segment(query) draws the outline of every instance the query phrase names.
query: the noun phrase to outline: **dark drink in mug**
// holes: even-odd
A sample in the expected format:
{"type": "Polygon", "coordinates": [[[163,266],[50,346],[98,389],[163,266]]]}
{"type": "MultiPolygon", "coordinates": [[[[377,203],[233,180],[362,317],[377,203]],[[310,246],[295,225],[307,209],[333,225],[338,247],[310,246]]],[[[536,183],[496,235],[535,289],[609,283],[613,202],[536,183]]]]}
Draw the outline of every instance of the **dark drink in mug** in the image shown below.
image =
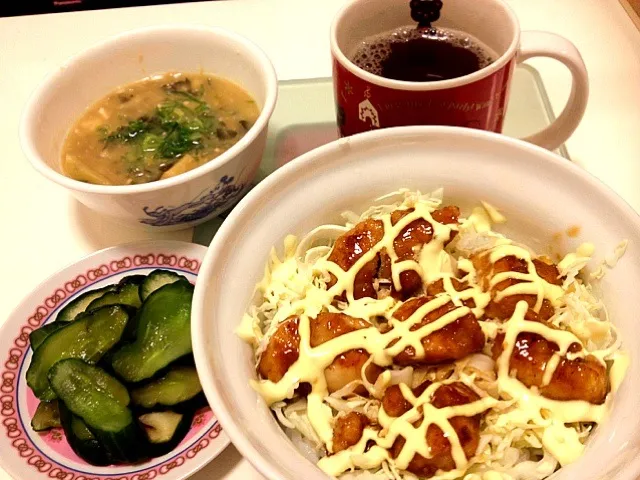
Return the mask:
{"type": "Polygon", "coordinates": [[[445,0],[440,17],[430,28],[416,29],[407,0],[355,0],[346,5],[337,15],[331,27],[334,89],[340,135],[346,136],[378,128],[411,125],[446,125],[476,128],[501,133],[515,64],[535,56],[551,57],[565,64],[572,74],[572,89],[568,103],[561,115],[548,128],[524,139],[550,149],[556,149],[572,134],[583,116],[588,97],[588,79],[584,62],[574,45],[563,37],[547,32],[521,32],[517,18],[509,6],[502,0],[445,0]]]}
{"type": "Polygon", "coordinates": [[[475,72],[490,65],[498,56],[480,41],[467,33],[452,29],[434,28],[421,29],[413,25],[407,25],[363,40],[350,57],[354,64],[372,74],[395,80],[418,82],[440,81],[461,77],[475,72]]]}

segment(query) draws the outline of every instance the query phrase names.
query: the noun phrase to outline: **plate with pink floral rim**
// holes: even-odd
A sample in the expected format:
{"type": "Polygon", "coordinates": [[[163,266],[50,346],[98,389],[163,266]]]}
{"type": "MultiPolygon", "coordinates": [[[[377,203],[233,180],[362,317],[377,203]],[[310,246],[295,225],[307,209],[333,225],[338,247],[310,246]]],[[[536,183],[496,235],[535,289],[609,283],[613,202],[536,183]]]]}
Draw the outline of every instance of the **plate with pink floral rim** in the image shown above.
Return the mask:
{"type": "Polygon", "coordinates": [[[61,428],[38,433],[31,428],[30,423],[39,401],[27,386],[25,376],[33,354],[29,341],[29,332],[54,320],[58,312],[70,301],[86,291],[117,282],[127,275],[146,274],[157,268],[175,271],[195,283],[206,248],[196,244],[174,241],[146,241],[109,248],[95,253],[61,270],[44,281],[22,301],[6,320],[0,329],[1,381],[0,394],[0,465],[15,478],[25,479],[94,480],[171,480],[184,479],[206,465],[230,443],[209,406],[196,412],[189,432],[182,442],[170,453],[139,464],[98,467],[85,462],[72,451],[61,428]]]}

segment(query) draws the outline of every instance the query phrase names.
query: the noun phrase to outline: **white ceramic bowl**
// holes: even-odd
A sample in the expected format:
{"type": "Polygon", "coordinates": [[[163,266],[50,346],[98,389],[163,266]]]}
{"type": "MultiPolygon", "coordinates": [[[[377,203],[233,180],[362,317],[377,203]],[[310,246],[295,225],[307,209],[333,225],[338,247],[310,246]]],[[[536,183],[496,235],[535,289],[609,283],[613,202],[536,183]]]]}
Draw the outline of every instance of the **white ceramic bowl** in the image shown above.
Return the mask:
{"type": "Polygon", "coordinates": [[[277,95],[277,79],[272,64],[262,50],[241,36],[219,28],[199,26],[163,26],[140,29],[124,33],[80,53],[47,78],[30,99],[23,116],[20,133],[23,150],[33,166],[46,177],[66,188],[81,202],[92,209],[127,223],[138,223],[166,229],[186,228],[208,220],[230,206],[248,189],[260,163],[266,140],[268,122],[275,106],[277,95]],[[247,90],[257,102],[261,112],[254,126],[237,144],[215,159],[193,170],[175,177],[142,185],[104,186],[81,182],[65,176],[60,171],[61,148],[68,129],[85,109],[118,86],[168,71],[196,72],[203,71],[231,80],[247,90]]]}
{"type": "Polygon", "coordinates": [[[193,345],[198,369],[208,400],[217,406],[218,417],[238,450],[270,480],[320,480],[328,477],[301,456],[287,439],[262,400],[247,383],[255,374],[251,349],[233,333],[251,300],[255,284],[261,279],[270,249],[275,245],[281,255],[282,242],[287,233],[302,235],[318,225],[339,220],[338,213],[346,209],[359,210],[381,195],[405,187],[426,192],[443,185],[446,201],[460,205],[466,213],[482,199],[502,210],[509,220],[502,231],[535,247],[548,244],[555,233],[576,225],[580,227],[578,238],[564,237],[565,250],[588,240],[596,245],[595,265],[623,239],[630,240],[626,254],[601,282],[602,294],[614,322],[620,329],[626,350],[632,355],[628,374],[615,399],[611,415],[590,440],[586,452],[579,461],[562,469],[554,479],[600,479],[635,480],[640,470],[640,354],[640,339],[637,316],[640,309],[640,218],[623,200],[579,167],[539,147],[491,133],[448,127],[406,127],[370,132],[337,141],[307,153],[275,172],[245,197],[227,219],[214,238],[201,268],[193,304],[193,345]]]}

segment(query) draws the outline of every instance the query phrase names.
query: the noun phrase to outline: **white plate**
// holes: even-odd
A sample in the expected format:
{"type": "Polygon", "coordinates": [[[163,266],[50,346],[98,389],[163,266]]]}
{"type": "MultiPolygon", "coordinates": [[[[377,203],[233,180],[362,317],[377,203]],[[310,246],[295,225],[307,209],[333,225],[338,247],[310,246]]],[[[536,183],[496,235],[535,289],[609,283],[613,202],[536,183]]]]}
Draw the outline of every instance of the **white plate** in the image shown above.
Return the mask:
{"type": "Polygon", "coordinates": [[[23,300],[4,323],[0,331],[0,342],[2,381],[0,389],[0,453],[0,463],[13,477],[22,479],[57,478],[63,480],[137,480],[158,478],[164,480],[177,480],[186,478],[215,458],[230,443],[211,409],[203,409],[196,414],[190,431],[178,447],[168,454],[136,465],[96,467],[80,459],[70,448],[61,429],[38,433],[32,430],[30,422],[38,402],[26,384],[25,373],[32,355],[28,334],[41,325],[51,322],[62,307],[82,292],[116,282],[126,275],[145,274],[157,268],[176,271],[195,282],[206,248],[196,244],[174,241],[147,241],[109,248],[95,253],[67,267],[48,278],[23,300]]]}

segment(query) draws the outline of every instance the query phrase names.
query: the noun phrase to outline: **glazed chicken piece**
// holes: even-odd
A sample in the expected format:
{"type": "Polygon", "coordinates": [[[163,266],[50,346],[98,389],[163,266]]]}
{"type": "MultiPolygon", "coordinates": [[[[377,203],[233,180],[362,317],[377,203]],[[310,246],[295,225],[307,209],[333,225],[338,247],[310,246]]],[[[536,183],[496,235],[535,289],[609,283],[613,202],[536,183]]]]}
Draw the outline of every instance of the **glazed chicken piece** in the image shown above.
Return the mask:
{"type": "MultiPolygon", "coordinates": [[[[430,242],[433,237],[433,227],[426,219],[420,218],[413,221],[403,228],[399,234],[394,240],[394,249],[400,260],[412,258],[417,251],[425,244],[430,242]]],[[[445,225],[458,224],[460,212],[458,206],[446,206],[431,213],[432,218],[437,222],[445,225]]],[[[391,222],[394,226],[403,218],[414,211],[414,208],[394,210],[391,215],[391,222]]],[[[454,230],[445,244],[449,243],[458,233],[454,230]]]]}
{"type": "MultiPolygon", "coordinates": [[[[274,382],[280,381],[290,367],[297,361],[299,354],[300,337],[298,332],[299,320],[298,316],[292,316],[281,323],[269,340],[266,348],[260,357],[258,365],[258,372],[262,377],[274,382]]],[[[344,314],[330,313],[320,313],[317,318],[310,320],[310,347],[315,347],[337,337],[359,329],[371,327],[368,322],[344,314]]],[[[361,369],[370,357],[364,349],[353,349],[338,355],[334,360],[325,370],[325,377],[330,394],[338,390],[352,381],[361,379],[361,369]]],[[[368,381],[374,382],[382,371],[376,364],[370,364],[365,371],[368,381]]],[[[364,387],[356,388],[356,393],[366,394],[364,387]]],[[[299,393],[305,393],[304,387],[299,393]]]]}
{"type": "Polygon", "coordinates": [[[296,315],[288,318],[280,324],[269,340],[266,348],[261,354],[258,365],[258,372],[260,376],[274,382],[279,382],[288,370],[290,366],[296,362],[299,356],[300,337],[298,331],[299,319],[296,315]]]}
{"type": "MultiPolygon", "coordinates": [[[[381,220],[367,219],[357,224],[350,230],[338,238],[327,260],[337,264],[342,270],[347,271],[366,253],[384,238],[384,226],[381,220]]],[[[382,249],[375,257],[364,265],[355,276],[354,287],[354,299],[368,297],[376,298],[378,294],[374,285],[375,279],[391,284],[391,260],[386,249],[382,249]]],[[[417,219],[405,227],[394,240],[393,247],[400,261],[408,259],[416,259],[421,247],[433,239],[433,226],[424,219],[417,219]]],[[[422,279],[416,271],[409,270],[401,273],[400,278],[402,289],[400,293],[393,290],[393,295],[398,298],[408,298],[422,290],[422,279]]],[[[444,224],[458,224],[459,209],[454,206],[447,206],[432,212],[432,217],[437,221],[444,224]]],[[[391,219],[393,226],[402,218],[413,211],[413,209],[392,211],[391,219]]],[[[336,278],[332,275],[328,287],[334,286],[336,278]]],[[[454,237],[456,232],[452,232],[449,242],[454,237]]]]}
{"type": "MultiPolygon", "coordinates": [[[[356,412],[351,412],[346,415],[338,418],[334,426],[333,437],[333,454],[357,444],[361,439],[364,429],[370,423],[366,416],[356,412]]],[[[394,385],[386,389],[383,399],[383,405],[387,414],[393,417],[398,417],[411,409],[411,404],[404,398],[398,385],[394,385]]],[[[427,381],[412,390],[415,396],[420,396],[432,382],[427,381]]]]}
{"type": "MultiPolygon", "coordinates": [[[[427,286],[426,293],[428,297],[434,297],[440,294],[445,293],[444,282],[442,279],[440,279],[434,282],[433,282],[427,286]]],[[[469,288],[469,284],[467,282],[463,282],[454,277],[450,279],[453,287],[457,292],[461,292],[469,288]]],[[[475,302],[473,298],[468,298],[470,299],[463,300],[462,304],[470,308],[475,308],[476,306],[475,302]]]]}
{"type": "MultiPolygon", "coordinates": [[[[421,248],[432,240],[434,231],[431,223],[424,219],[420,218],[413,221],[401,230],[394,240],[393,247],[399,261],[410,260],[417,260],[421,248]]],[[[401,292],[392,292],[396,298],[406,299],[421,293],[423,289],[421,276],[414,270],[406,270],[400,274],[401,292]]],[[[446,206],[431,213],[433,219],[442,224],[458,224],[459,210],[457,206],[446,206]]],[[[391,279],[391,260],[386,252],[382,252],[381,257],[379,278],[391,279]]],[[[406,215],[414,211],[413,209],[405,209],[392,212],[391,217],[392,225],[396,225],[406,215]]],[[[453,231],[447,243],[452,240],[457,232],[453,231]]]]}
{"type": "MultiPolygon", "coordinates": [[[[384,237],[384,229],[383,222],[379,220],[366,219],[338,238],[327,260],[337,264],[342,270],[347,271],[366,253],[384,237]]],[[[378,271],[380,260],[380,254],[376,254],[374,258],[363,266],[355,276],[354,287],[354,299],[368,297],[376,298],[377,294],[373,284],[378,271]]],[[[332,274],[328,287],[333,286],[337,280],[332,274]]]]}
{"type": "MultiPolygon", "coordinates": [[[[557,345],[538,334],[525,332],[518,335],[510,360],[509,368],[510,372],[515,372],[515,377],[527,387],[538,387],[540,394],[550,399],[563,401],[574,400],[582,400],[594,404],[603,404],[609,388],[606,367],[599,363],[595,357],[589,356],[572,360],[562,357],[548,385],[542,386],[545,369],[553,354],[558,351],[557,345]]],[[[491,353],[496,361],[503,352],[504,333],[497,337],[491,353]]],[[[581,347],[577,342],[570,346],[569,351],[573,353],[580,351],[581,347]]]]}
{"type": "Polygon", "coordinates": [[[323,312],[318,315],[316,319],[312,320],[310,326],[310,346],[315,347],[339,336],[358,330],[371,327],[370,323],[362,319],[353,317],[340,313],[333,313],[323,312]]]}
{"type": "MultiPolygon", "coordinates": [[[[422,477],[431,477],[439,470],[446,471],[453,470],[456,466],[451,453],[451,444],[441,429],[436,424],[431,424],[427,429],[426,438],[430,450],[431,458],[426,458],[416,453],[407,468],[408,471],[422,477]]],[[[454,429],[467,459],[471,458],[475,454],[479,444],[481,415],[477,415],[472,417],[458,416],[448,419],[454,429]]],[[[442,385],[434,392],[430,404],[439,409],[450,406],[464,405],[478,400],[479,396],[468,387],[460,382],[442,385]]],[[[398,417],[410,410],[412,406],[402,395],[400,387],[396,385],[387,389],[383,398],[383,406],[387,414],[393,417],[398,417]]],[[[393,458],[397,458],[405,445],[404,437],[398,437],[389,451],[393,458]]],[[[426,382],[413,391],[415,396],[421,395],[430,383],[426,382]]],[[[422,420],[413,425],[418,427],[422,420]]]]}
{"type": "MultiPolygon", "coordinates": [[[[533,309],[537,301],[537,295],[514,294],[506,297],[497,302],[492,298],[485,311],[486,317],[507,320],[513,315],[517,302],[526,301],[529,306],[525,319],[536,321],[546,321],[554,315],[554,308],[548,299],[544,299],[539,312],[535,312],[533,309]]],[[[499,273],[510,271],[520,273],[527,273],[527,262],[514,256],[508,256],[500,259],[492,265],[487,254],[472,255],[472,260],[480,282],[485,291],[489,289],[489,283],[492,277],[499,273]]],[[[532,262],[538,275],[547,282],[554,285],[562,285],[562,279],[556,266],[545,262],[540,259],[534,259],[532,262]]],[[[493,298],[499,292],[513,285],[523,282],[523,280],[513,279],[506,279],[493,287],[491,292],[493,298]]]]}
{"type": "MultiPolygon", "coordinates": [[[[385,390],[382,402],[382,406],[387,414],[392,417],[399,417],[411,409],[412,407],[411,403],[403,396],[401,389],[399,385],[392,385],[385,390]]],[[[419,397],[430,386],[432,382],[427,380],[415,388],[411,389],[414,396],[419,397]]]]}
{"type": "MultiPolygon", "coordinates": [[[[310,346],[316,347],[332,339],[353,331],[371,327],[369,323],[364,320],[337,313],[320,313],[317,318],[311,321],[310,338],[310,346]]],[[[334,360],[325,370],[325,379],[330,393],[335,392],[354,380],[360,380],[362,368],[369,358],[369,354],[365,350],[359,349],[352,349],[337,356],[334,360]]],[[[382,372],[382,368],[374,364],[370,364],[365,371],[366,379],[373,383],[382,372]]],[[[354,392],[364,395],[368,391],[361,385],[354,392]]]]}
{"type": "MultiPolygon", "coordinates": [[[[425,352],[424,356],[417,357],[414,347],[408,346],[394,358],[394,363],[398,365],[427,364],[436,364],[454,361],[462,358],[472,353],[480,352],[485,345],[485,337],[477,320],[471,312],[422,338],[421,342],[425,352]]],[[[394,314],[394,318],[404,322],[419,308],[434,298],[428,297],[418,297],[409,300],[399,307],[394,314]]],[[[411,327],[410,331],[414,331],[437,320],[445,314],[459,308],[451,302],[428,313],[423,317],[422,321],[411,327]]],[[[396,342],[394,341],[389,345],[391,346],[396,342]]]]}
{"type": "Polygon", "coordinates": [[[333,431],[333,453],[337,453],[357,444],[360,440],[363,434],[365,427],[369,425],[369,419],[364,415],[357,412],[349,412],[349,413],[338,418],[335,423],[333,431]]]}

